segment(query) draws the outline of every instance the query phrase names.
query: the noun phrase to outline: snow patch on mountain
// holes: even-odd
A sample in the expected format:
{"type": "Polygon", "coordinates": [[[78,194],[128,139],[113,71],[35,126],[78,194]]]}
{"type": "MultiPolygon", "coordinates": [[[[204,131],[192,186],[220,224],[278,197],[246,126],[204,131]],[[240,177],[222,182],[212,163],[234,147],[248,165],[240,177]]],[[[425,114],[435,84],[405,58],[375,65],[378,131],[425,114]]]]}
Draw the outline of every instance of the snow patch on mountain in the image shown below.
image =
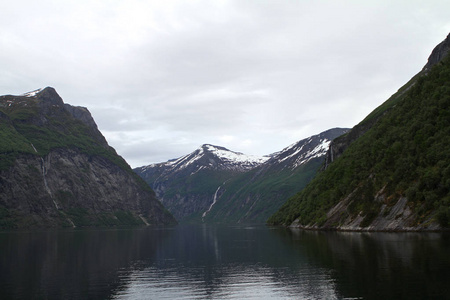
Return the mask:
{"type": "Polygon", "coordinates": [[[179,158],[173,161],[170,161],[165,164],[168,166],[170,166],[174,168],[180,169],[184,169],[190,165],[194,163],[202,157],[203,152],[201,151],[199,151],[199,152],[193,155],[192,153],[179,158]]]}
{"type": "Polygon", "coordinates": [[[331,141],[326,139],[320,140],[320,144],[310,151],[307,152],[297,158],[294,163],[291,167],[291,169],[294,169],[299,166],[306,163],[312,159],[318,157],[326,155],[329,145],[331,141]]]}
{"type": "Polygon", "coordinates": [[[283,151],[279,153],[279,155],[282,153],[287,153],[291,151],[294,151],[289,155],[287,155],[287,156],[283,158],[278,160],[279,164],[280,163],[289,159],[293,157],[294,157],[300,153],[305,145],[303,145],[296,149],[294,148],[298,147],[298,143],[291,145],[283,150],[283,151]]]}
{"type": "Polygon", "coordinates": [[[322,156],[326,155],[331,140],[323,137],[321,137],[319,141],[319,136],[313,136],[293,144],[285,148],[274,156],[273,157],[274,161],[278,164],[285,164],[287,168],[292,169],[292,170],[306,163],[312,159],[322,156]]]}
{"type": "Polygon", "coordinates": [[[38,93],[42,91],[43,89],[44,88],[39,88],[41,89],[37,89],[20,95],[20,96],[32,98],[36,97],[38,93]]]}
{"type": "Polygon", "coordinates": [[[250,155],[248,155],[238,152],[231,151],[227,149],[222,147],[218,147],[211,145],[206,144],[206,145],[201,146],[204,147],[211,153],[225,161],[236,163],[250,164],[252,165],[259,164],[263,163],[269,159],[269,157],[262,157],[250,155]]]}

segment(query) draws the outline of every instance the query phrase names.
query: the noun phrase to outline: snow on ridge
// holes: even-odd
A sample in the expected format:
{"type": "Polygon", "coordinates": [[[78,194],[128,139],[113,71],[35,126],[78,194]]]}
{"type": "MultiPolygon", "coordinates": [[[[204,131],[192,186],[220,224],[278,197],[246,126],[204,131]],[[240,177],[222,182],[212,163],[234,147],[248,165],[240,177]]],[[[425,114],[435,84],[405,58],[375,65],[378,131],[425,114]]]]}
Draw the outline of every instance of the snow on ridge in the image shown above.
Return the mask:
{"type": "Polygon", "coordinates": [[[313,137],[308,138],[293,144],[285,148],[278,154],[276,158],[278,163],[280,163],[291,160],[295,160],[288,166],[284,166],[293,170],[299,166],[306,163],[312,159],[318,157],[325,155],[328,150],[331,140],[325,138],[321,138],[318,144],[312,150],[306,150],[311,147],[311,142],[313,141],[313,137]],[[287,155],[284,158],[283,155],[287,155]]]}
{"type": "Polygon", "coordinates": [[[299,157],[291,167],[291,169],[294,169],[299,166],[306,163],[312,159],[318,157],[325,155],[328,150],[331,140],[326,139],[322,139],[320,144],[318,144],[315,148],[310,151],[299,157]]]}
{"type": "Polygon", "coordinates": [[[171,166],[174,168],[184,169],[185,168],[189,165],[200,159],[202,157],[203,151],[199,151],[197,150],[192,153],[184,156],[183,156],[176,160],[167,162],[166,164],[169,166],[171,166]]]}
{"type": "Polygon", "coordinates": [[[207,148],[207,150],[214,154],[218,157],[224,160],[231,162],[240,163],[259,164],[263,163],[269,159],[268,157],[261,157],[252,155],[248,155],[238,152],[218,148],[211,145],[205,145],[207,148]]]}
{"type": "MultiPolygon", "coordinates": [[[[294,151],[293,153],[278,161],[280,163],[290,158],[295,156],[302,151],[302,150],[305,145],[304,143],[303,145],[294,151]]],[[[286,149],[285,147],[286,151],[288,151],[294,148],[295,144],[287,148],[286,149]]]]}
{"type": "Polygon", "coordinates": [[[330,145],[331,140],[325,139],[321,141],[321,144],[320,144],[313,149],[310,153],[313,156],[311,157],[316,157],[322,155],[327,152],[327,151],[329,147],[329,143],[330,145]]]}
{"type": "Polygon", "coordinates": [[[22,94],[19,96],[28,97],[36,97],[36,95],[44,89],[41,88],[39,89],[38,89],[22,94]]]}

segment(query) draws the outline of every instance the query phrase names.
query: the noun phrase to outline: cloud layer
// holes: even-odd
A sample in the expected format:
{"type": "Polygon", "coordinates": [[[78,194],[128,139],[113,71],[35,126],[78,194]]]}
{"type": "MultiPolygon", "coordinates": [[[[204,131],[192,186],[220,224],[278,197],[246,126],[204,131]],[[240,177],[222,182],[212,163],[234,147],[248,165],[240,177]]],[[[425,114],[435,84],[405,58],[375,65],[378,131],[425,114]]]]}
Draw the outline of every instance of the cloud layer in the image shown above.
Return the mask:
{"type": "Polygon", "coordinates": [[[444,39],[450,30],[448,1],[327,1],[200,1],[86,1],[26,1],[16,0],[0,4],[0,64],[0,94],[20,94],[40,87],[53,86],[67,103],[88,107],[110,144],[134,167],[175,158],[188,153],[204,143],[216,144],[248,154],[263,155],[278,151],[294,142],[333,127],[352,127],[378,106],[421,69],[434,46],[444,39]]]}

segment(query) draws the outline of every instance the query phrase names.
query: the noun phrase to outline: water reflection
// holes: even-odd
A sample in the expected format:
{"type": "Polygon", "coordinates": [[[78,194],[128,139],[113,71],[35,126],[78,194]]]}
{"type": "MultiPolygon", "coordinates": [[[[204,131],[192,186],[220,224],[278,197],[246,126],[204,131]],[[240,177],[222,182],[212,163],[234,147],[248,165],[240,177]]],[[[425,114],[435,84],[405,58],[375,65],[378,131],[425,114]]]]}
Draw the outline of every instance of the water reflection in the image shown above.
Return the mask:
{"type": "Polygon", "coordinates": [[[448,284],[450,280],[450,235],[442,233],[367,233],[345,232],[311,232],[293,229],[289,231],[283,239],[284,243],[288,244],[310,259],[333,271],[333,276],[340,294],[349,297],[362,297],[366,299],[449,299],[450,295],[448,284]]]}
{"type": "Polygon", "coordinates": [[[170,232],[160,230],[124,229],[104,230],[57,230],[24,232],[0,232],[0,299],[108,299],[112,290],[120,283],[117,271],[122,268],[129,268],[130,262],[152,259],[158,245],[170,232]]]}
{"type": "Polygon", "coordinates": [[[279,236],[273,233],[265,227],[243,227],[187,226],[178,228],[158,249],[155,264],[149,267],[136,267],[132,273],[124,274],[121,278],[125,284],[115,291],[114,299],[256,299],[338,299],[333,277],[329,270],[309,263],[307,257],[300,255],[290,246],[279,241],[279,236]]]}
{"type": "Polygon", "coordinates": [[[446,299],[450,293],[448,286],[450,275],[450,238],[448,234],[434,233],[429,234],[411,233],[359,233],[313,232],[260,226],[252,227],[199,226],[165,228],[111,229],[25,232],[0,232],[0,298],[5,299],[235,299],[446,299]]]}

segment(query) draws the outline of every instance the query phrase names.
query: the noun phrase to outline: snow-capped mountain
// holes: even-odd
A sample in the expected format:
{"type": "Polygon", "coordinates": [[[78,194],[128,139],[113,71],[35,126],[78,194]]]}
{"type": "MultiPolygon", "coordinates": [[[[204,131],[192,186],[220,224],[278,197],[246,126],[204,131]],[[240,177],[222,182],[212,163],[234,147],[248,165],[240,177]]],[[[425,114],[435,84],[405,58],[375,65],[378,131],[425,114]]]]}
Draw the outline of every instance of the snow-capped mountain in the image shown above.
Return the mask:
{"type": "Polygon", "coordinates": [[[271,157],[267,162],[268,165],[276,165],[280,168],[288,168],[293,170],[313,159],[326,155],[331,141],[335,138],[347,132],[350,129],[334,128],[316,135],[315,135],[297,142],[285,148],[271,157]]]}
{"type": "Polygon", "coordinates": [[[262,157],[247,155],[239,152],[235,152],[222,147],[209,144],[204,144],[191,153],[182,157],[162,163],[148,165],[137,169],[141,173],[149,171],[155,168],[164,169],[164,173],[184,172],[189,171],[190,176],[203,169],[214,170],[220,171],[223,170],[243,172],[247,171],[263,163],[269,159],[269,157],[262,157]]]}
{"type": "Polygon", "coordinates": [[[263,157],[251,156],[229,150],[223,147],[208,144],[204,144],[191,153],[176,159],[161,163],[153,164],[135,169],[134,171],[144,179],[153,188],[161,202],[166,206],[169,211],[174,211],[177,219],[182,220],[193,215],[200,214],[206,210],[210,205],[210,196],[215,194],[217,186],[232,177],[246,172],[260,165],[269,159],[269,157],[263,157]]]}
{"type": "Polygon", "coordinates": [[[221,147],[208,144],[203,145],[191,153],[180,158],[157,164],[153,164],[135,169],[136,173],[152,186],[158,197],[171,213],[181,222],[191,221],[196,222],[204,221],[239,222],[255,221],[262,222],[278,209],[287,197],[298,192],[315,174],[323,162],[331,140],[345,133],[347,129],[335,128],[300,141],[291,145],[276,153],[262,157],[250,156],[221,147]]]}
{"type": "Polygon", "coordinates": [[[238,177],[232,178],[221,187],[221,195],[214,200],[220,205],[215,205],[211,208],[203,219],[206,222],[252,223],[263,222],[278,209],[287,199],[301,190],[315,175],[324,162],[329,145],[332,140],[348,131],[348,129],[334,128],[295,143],[272,155],[266,162],[238,177]]]}

